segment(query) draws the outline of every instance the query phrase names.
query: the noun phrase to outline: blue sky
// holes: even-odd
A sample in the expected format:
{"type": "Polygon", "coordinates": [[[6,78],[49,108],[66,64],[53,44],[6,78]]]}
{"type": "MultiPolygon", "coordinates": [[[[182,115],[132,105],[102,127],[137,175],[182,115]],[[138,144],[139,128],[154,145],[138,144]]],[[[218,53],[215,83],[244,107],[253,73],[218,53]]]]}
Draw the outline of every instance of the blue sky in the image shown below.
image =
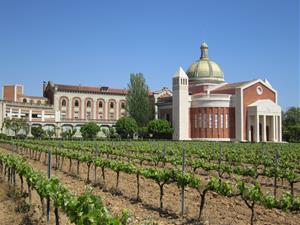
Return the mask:
{"type": "Polygon", "coordinates": [[[171,78],[180,65],[187,71],[189,65],[200,57],[200,43],[205,40],[209,46],[209,57],[220,64],[224,72],[226,82],[234,82],[266,77],[279,93],[279,102],[284,109],[290,106],[300,105],[299,76],[299,0],[247,0],[174,1],[161,0],[143,1],[64,1],[60,0],[54,1],[8,1],[0,0],[0,84],[24,83],[26,95],[42,95],[42,80],[51,80],[55,83],[110,86],[122,88],[127,87],[130,73],[142,72],[151,90],[157,90],[164,86],[171,87],[171,78]]]}

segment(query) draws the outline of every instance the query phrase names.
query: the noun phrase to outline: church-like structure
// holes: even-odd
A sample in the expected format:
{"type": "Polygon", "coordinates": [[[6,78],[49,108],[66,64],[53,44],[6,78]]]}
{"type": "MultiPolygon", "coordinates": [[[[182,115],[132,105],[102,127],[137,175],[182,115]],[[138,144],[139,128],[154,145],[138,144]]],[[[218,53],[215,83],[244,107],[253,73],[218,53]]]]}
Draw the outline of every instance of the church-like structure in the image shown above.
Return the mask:
{"type": "Polygon", "coordinates": [[[191,64],[189,68],[186,72],[180,67],[172,78],[172,90],[169,94],[158,99],[157,106],[159,118],[165,118],[171,122],[174,129],[173,140],[209,140],[232,141],[251,141],[256,142],[265,141],[280,142],[282,137],[281,118],[281,108],[278,104],[277,99],[277,92],[267,80],[258,79],[233,83],[226,83],[224,79],[224,74],[220,66],[208,57],[208,45],[202,42],[200,59],[191,64]]]}

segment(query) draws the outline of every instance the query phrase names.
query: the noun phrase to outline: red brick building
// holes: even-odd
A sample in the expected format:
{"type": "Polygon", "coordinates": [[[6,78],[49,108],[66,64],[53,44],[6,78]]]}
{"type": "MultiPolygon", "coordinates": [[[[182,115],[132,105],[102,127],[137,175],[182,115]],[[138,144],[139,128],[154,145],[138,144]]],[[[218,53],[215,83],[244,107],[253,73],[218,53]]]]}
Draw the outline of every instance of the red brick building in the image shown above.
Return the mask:
{"type": "Polygon", "coordinates": [[[158,113],[160,118],[165,118],[172,122],[175,131],[174,132],[173,139],[186,140],[226,140],[249,141],[272,141],[277,142],[281,141],[281,109],[277,102],[277,93],[267,80],[256,79],[254,80],[235,83],[226,83],[224,80],[224,75],[222,70],[218,64],[208,58],[208,47],[206,43],[201,44],[201,58],[191,65],[186,73],[180,68],[173,77],[173,94],[168,96],[161,97],[158,101],[158,113]]]}

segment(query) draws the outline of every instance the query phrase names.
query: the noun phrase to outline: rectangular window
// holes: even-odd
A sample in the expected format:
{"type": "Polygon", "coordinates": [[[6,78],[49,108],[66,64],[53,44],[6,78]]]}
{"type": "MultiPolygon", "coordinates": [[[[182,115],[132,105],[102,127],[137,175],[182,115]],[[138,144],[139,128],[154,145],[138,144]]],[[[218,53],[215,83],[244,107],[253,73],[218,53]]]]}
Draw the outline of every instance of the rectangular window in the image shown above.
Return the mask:
{"type": "Polygon", "coordinates": [[[209,128],[212,128],[212,113],[210,113],[209,116],[209,128]]]}
{"type": "Polygon", "coordinates": [[[225,122],[225,128],[228,128],[228,113],[226,113],[225,122]]]}
{"type": "Polygon", "coordinates": [[[194,114],[194,127],[197,128],[197,114],[194,114]]]}
{"type": "Polygon", "coordinates": [[[204,114],[203,121],[203,127],[206,128],[207,126],[207,114],[204,114]]]}
{"type": "Polygon", "coordinates": [[[224,128],[224,121],[223,114],[220,115],[220,121],[221,119],[220,124],[221,122],[220,127],[223,128],[224,128]]]}
{"type": "Polygon", "coordinates": [[[215,128],[218,128],[218,114],[215,114],[215,128]]]}
{"type": "Polygon", "coordinates": [[[198,119],[198,124],[199,128],[202,128],[202,115],[200,112],[198,119]]]}

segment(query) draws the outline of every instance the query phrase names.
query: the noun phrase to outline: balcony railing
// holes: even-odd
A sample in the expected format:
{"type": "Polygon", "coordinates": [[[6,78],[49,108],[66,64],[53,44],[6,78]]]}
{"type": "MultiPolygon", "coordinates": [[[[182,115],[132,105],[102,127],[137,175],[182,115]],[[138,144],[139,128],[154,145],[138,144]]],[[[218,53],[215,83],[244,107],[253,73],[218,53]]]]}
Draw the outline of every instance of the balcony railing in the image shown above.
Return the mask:
{"type": "Polygon", "coordinates": [[[117,121],[118,120],[112,119],[77,119],[73,118],[75,119],[65,118],[61,118],[61,122],[70,122],[74,123],[89,122],[104,123],[116,123],[117,121]]]}

